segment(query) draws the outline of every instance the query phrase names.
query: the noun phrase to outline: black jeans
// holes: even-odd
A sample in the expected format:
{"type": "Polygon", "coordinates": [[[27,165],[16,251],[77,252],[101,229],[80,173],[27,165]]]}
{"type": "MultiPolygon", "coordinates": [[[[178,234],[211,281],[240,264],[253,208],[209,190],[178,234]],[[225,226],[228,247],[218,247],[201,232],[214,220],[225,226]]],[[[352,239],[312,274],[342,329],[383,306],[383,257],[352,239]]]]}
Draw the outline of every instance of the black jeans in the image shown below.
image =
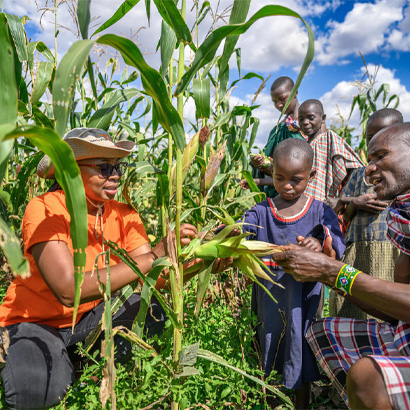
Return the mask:
{"type": "MultiPolygon", "coordinates": [[[[71,328],[56,329],[45,325],[25,322],[7,326],[10,339],[10,344],[6,358],[6,366],[0,371],[5,391],[5,399],[10,409],[43,409],[57,404],[62,400],[73,380],[73,368],[70,358],[73,354],[76,343],[84,341],[88,335],[101,319],[105,303],[101,303],[92,310],[83,315],[72,333],[71,328]]],[[[139,309],[140,303],[140,294],[133,294],[124,304],[113,317],[113,327],[122,325],[130,329],[139,309]]],[[[145,330],[149,336],[162,332],[166,319],[164,311],[158,302],[153,298],[146,319],[145,330]]],[[[120,336],[115,336],[116,358],[120,360],[131,353],[131,344],[120,336]]]]}

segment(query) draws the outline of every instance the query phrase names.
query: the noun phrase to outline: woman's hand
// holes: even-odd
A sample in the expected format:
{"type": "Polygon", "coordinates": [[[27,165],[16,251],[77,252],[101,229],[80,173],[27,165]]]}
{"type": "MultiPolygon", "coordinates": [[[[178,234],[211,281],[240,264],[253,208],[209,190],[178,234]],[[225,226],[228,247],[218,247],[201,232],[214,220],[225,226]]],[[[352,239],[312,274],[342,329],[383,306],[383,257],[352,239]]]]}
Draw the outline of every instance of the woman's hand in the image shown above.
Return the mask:
{"type": "Polygon", "coordinates": [[[180,230],[180,242],[181,246],[184,246],[189,244],[191,240],[197,237],[198,233],[197,228],[193,225],[185,223],[181,225],[180,230]]]}
{"type": "Polygon", "coordinates": [[[320,243],[316,238],[312,237],[306,237],[306,238],[300,235],[297,237],[298,245],[304,247],[305,247],[317,252],[321,252],[322,251],[322,247],[320,243]]]}
{"type": "Polygon", "coordinates": [[[229,268],[233,265],[233,257],[229,257],[227,258],[219,258],[215,259],[212,269],[212,273],[219,273],[229,268]]]}
{"type": "Polygon", "coordinates": [[[239,183],[239,185],[242,189],[247,190],[245,189],[250,189],[249,185],[246,179],[243,180],[242,179],[239,183]]]}
{"type": "Polygon", "coordinates": [[[283,246],[285,252],[278,252],[272,255],[273,260],[281,266],[282,266],[285,272],[290,274],[298,281],[303,282],[318,281],[326,284],[329,286],[334,286],[338,273],[344,263],[335,260],[327,256],[320,252],[315,252],[308,248],[291,244],[283,246]]]}
{"type": "MultiPolygon", "coordinates": [[[[198,232],[195,226],[185,223],[180,226],[180,243],[182,247],[189,244],[191,240],[197,237],[198,232]]],[[[168,238],[168,235],[159,242],[152,250],[152,252],[156,258],[159,258],[168,255],[168,243],[169,239],[174,240],[175,236],[175,231],[170,231],[170,238],[168,238]]]]}

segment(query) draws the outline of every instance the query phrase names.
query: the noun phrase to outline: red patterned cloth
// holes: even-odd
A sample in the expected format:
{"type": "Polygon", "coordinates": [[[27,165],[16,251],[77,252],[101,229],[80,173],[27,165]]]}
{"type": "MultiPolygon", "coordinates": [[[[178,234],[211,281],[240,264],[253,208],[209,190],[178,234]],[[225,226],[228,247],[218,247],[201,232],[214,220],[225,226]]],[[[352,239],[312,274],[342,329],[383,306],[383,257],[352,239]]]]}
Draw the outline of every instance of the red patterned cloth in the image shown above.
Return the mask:
{"type": "Polygon", "coordinates": [[[364,165],[360,158],[355,152],[341,137],[329,129],[327,132],[320,134],[314,138],[312,142],[310,143],[314,151],[314,159],[313,168],[316,169],[316,175],[312,182],[308,184],[305,194],[318,200],[325,201],[327,197],[337,197],[342,188],[349,169],[353,169],[363,167],[364,165]]]}
{"type": "Polygon", "coordinates": [[[308,330],[306,338],[318,362],[341,395],[345,402],[349,406],[346,390],[346,375],[353,364],[363,357],[370,357],[379,367],[382,373],[391,404],[394,409],[410,409],[410,325],[400,322],[398,326],[394,327],[387,323],[380,323],[374,319],[362,320],[343,318],[326,318],[313,323],[308,330]]]}
{"type": "Polygon", "coordinates": [[[401,251],[409,255],[410,255],[410,194],[399,195],[391,204],[387,216],[387,236],[396,247],[401,251]]]}

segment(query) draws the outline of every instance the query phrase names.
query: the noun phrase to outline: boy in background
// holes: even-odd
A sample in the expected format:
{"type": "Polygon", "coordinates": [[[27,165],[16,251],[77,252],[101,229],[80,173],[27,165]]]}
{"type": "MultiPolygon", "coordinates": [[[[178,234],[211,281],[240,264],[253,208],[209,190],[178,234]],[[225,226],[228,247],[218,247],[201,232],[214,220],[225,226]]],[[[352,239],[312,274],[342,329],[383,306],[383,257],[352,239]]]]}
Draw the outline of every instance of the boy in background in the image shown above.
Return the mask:
{"type": "MultiPolygon", "coordinates": [[[[276,147],[281,141],[292,138],[304,139],[297,124],[299,104],[296,93],[285,112],[285,119],[271,130],[264,151],[266,156],[271,158],[276,147]]],[[[255,170],[254,174],[255,182],[266,195],[271,198],[275,197],[277,193],[273,185],[272,174],[272,166],[265,166],[265,157],[262,155],[256,155],[251,157],[251,163],[255,170]]],[[[276,79],[271,86],[271,97],[275,107],[281,113],[294,87],[294,81],[288,77],[284,76],[276,79]]],[[[245,179],[239,183],[245,189],[249,188],[245,179]]]]}
{"type": "Polygon", "coordinates": [[[334,132],[330,130],[322,133],[322,127],[325,122],[326,116],[324,113],[322,102],[313,98],[302,103],[299,108],[298,115],[300,129],[307,138],[314,151],[314,158],[313,167],[316,171],[316,176],[308,185],[305,193],[306,195],[325,202],[334,208],[337,203],[337,198],[342,188],[350,176],[353,170],[365,166],[360,158],[348,144],[339,136],[334,132]]]}

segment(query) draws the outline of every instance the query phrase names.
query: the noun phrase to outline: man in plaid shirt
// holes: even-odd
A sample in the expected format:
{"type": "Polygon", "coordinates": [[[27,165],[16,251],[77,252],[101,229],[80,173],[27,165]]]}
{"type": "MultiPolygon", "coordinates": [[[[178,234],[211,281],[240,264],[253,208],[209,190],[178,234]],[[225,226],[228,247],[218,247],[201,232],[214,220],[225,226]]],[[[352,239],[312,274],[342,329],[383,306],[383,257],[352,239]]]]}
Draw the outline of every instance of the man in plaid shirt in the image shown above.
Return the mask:
{"type": "MultiPolygon", "coordinates": [[[[410,153],[410,123],[404,123],[383,129],[373,137],[368,148],[369,165],[366,170],[366,174],[373,186],[379,200],[392,200],[387,221],[388,237],[401,251],[400,263],[396,264],[395,273],[395,282],[390,282],[370,276],[318,252],[312,252],[307,249],[290,245],[285,247],[285,252],[274,254],[272,258],[298,281],[319,281],[339,290],[351,301],[370,314],[383,320],[379,322],[374,319],[364,320],[341,318],[326,318],[313,323],[306,336],[311,347],[321,366],[339,391],[350,408],[355,409],[410,409],[410,209],[410,168],[408,164],[410,153]]],[[[328,253],[331,257],[331,244],[325,243],[324,250],[329,249],[328,253]]]]}

